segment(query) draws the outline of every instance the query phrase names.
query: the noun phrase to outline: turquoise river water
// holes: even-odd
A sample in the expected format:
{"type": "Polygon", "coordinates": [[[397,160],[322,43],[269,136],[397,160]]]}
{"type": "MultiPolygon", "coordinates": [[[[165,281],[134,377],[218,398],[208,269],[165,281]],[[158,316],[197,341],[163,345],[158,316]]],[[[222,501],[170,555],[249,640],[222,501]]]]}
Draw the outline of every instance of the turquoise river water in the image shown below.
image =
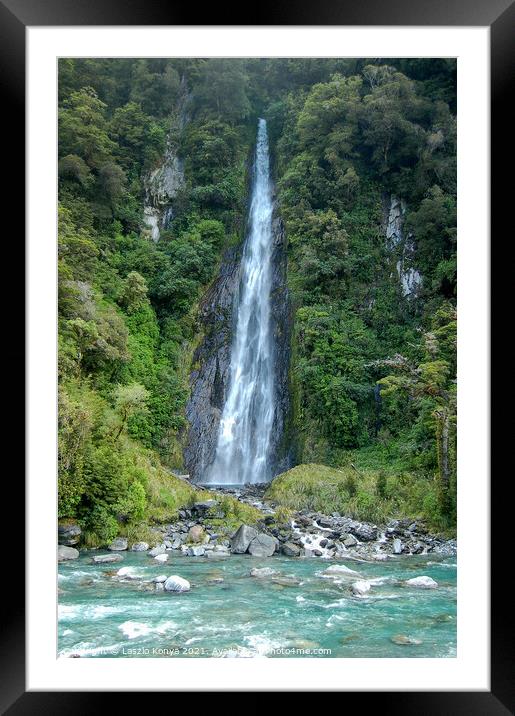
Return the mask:
{"type": "Polygon", "coordinates": [[[343,563],[373,583],[370,592],[364,597],[351,596],[348,580],[339,580],[323,574],[324,570],[337,562],[322,559],[277,557],[261,559],[239,554],[217,561],[171,553],[168,564],[159,564],[144,553],[123,552],[123,561],[115,564],[91,564],[91,553],[85,552],[76,560],[59,564],[58,644],[60,656],[103,657],[293,657],[297,658],[364,657],[456,657],[456,557],[439,558],[432,555],[400,557],[381,563],[347,561],[343,563]],[[145,581],[164,574],[178,574],[191,582],[191,591],[180,594],[150,591],[145,581]],[[407,578],[427,575],[439,582],[436,589],[410,588],[403,583],[407,578]],[[281,572],[278,581],[250,576],[251,568],[267,566],[281,572]],[[124,581],[114,575],[120,567],[130,567],[130,575],[138,579],[124,581]]]}

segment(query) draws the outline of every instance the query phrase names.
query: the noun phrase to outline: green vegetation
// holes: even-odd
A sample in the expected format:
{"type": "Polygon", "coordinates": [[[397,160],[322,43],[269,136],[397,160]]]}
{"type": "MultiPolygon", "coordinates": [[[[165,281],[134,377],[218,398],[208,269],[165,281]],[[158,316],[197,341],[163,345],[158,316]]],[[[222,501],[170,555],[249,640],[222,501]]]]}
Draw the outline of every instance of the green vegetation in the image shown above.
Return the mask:
{"type": "Polygon", "coordinates": [[[361,520],[383,524],[393,518],[403,518],[422,519],[430,528],[448,533],[448,524],[441,519],[435,482],[419,478],[414,480],[413,475],[407,472],[390,472],[360,468],[351,463],[338,469],[316,464],[305,464],[299,465],[276,477],[266,492],[266,497],[279,505],[276,515],[277,522],[288,522],[292,511],[307,509],[330,514],[336,512],[361,520]]]}
{"type": "Polygon", "coordinates": [[[237,500],[228,495],[221,496],[211,493],[202,493],[207,494],[212,498],[217,499],[217,506],[211,509],[207,516],[207,523],[214,527],[221,527],[226,531],[231,534],[242,524],[255,525],[258,520],[262,519],[263,515],[257,508],[237,500]]]}
{"type": "MultiPolygon", "coordinates": [[[[291,383],[294,412],[290,434],[300,463],[322,463],[353,475],[349,460],[366,476],[354,494],[345,493],[349,511],[362,517],[392,512],[421,513],[435,525],[451,530],[455,521],[456,347],[456,110],[455,60],[296,59],[183,59],[62,59],[59,64],[59,517],[79,519],[88,544],[105,544],[114,534],[147,535],[149,523],[172,519],[178,509],[199,497],[193,487],[175,477],[170,470],[181,469],[192,353],[199,340],[198,305],[219,267],[223,249],[241,241],[245,223],[247,175],[257,116],[267,117],[278,193],[288,241],[288,279],[293,311],[291,383]],[[158,166],[168,144],[176,148],[184,167],[184,181],[174,202],[173,217],[156,245],[142,221],[146,176],[158,166]],[[384,208],[392,194],[406,201],[405,231],[413,245],[411,263],[424,278],[417,297],[403,297],[396,269],[400,248],[388,248],[384,236],[384,208]]],[[[229,498],[216,519],[228,524],[259,519],[229,498]]],[[[330,489],[323,491],[330,512],[330,489]]]]}
{"type": "MultiPolygon", "coordinates": [[[[223,247],[239,239],[243,219],[248,126],[237,123],[246,117],[243,105],[226,113],[231,86],[243,86],[244,74],[236,68],[223,75],[204,61],[130,60],[61,60],[59,72],[59,516],[80,520],[87,545],[105,544],[118,533],[134,536],[149,533],[146,524],[174,519],[178,509],[199,498],[200,492],[173,476],[169,469],[181,468],[189,369],[196,336],[196,312],[199,298],[216,273],[223,247]],[[164,152],[167,133],[182,149],[185,159],[186,183],[177,201],[178,213],[157,246],[146,237],[143,221],[144,176],[158,165],[164,152]],[[182,133],[177,131],[180,98],[187,93],[193,96],[194,115],[182,133]]],[[[236,519],[239,509],[228,497],[227,510],[236,519]]]]}
{"type": "MultiPolygon", "coordinates": [[[[297,462],[319,462],[338,468],[347,464],[349,452],[386,445],[391,452],[402,455],[398,477],[408,474],[415,495],[420,485],[437,497],[431,521],[451,529],[455,522],[456,328],[456,185],[455,151],[456,129],[451,96],[453,65],[437,60],[433,70],[419,61],[382,64],[365,60],[354,65],[336,64],[323,79],[288,89],[271,107],[279,197],[289,243],[288,277],[294,312],[292,383],[295,411],[293,432],[298,446],[297,462]],[[407,248],[386,246],[384,224],[390,196],[400,197],[407,203],[403,233],[412,250],[412,264],[423,276],[416,296],[403,297],[397,262],[404,256],[407,248]]],[[[378,511],[385,507],[373,498],[378,511]]]]}

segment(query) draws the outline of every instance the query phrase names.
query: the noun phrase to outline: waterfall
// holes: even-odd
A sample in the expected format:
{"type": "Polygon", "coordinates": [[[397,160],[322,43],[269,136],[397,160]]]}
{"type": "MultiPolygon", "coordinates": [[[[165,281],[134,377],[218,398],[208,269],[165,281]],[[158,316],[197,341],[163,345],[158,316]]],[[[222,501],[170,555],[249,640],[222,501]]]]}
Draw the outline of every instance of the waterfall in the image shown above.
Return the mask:
{"type": "Polygon", "coordinates": [[[256,147],[254,174],[247,235],[243,249],[240,284],[235,306],[236,312],[236,324],[231,353],[228,391],[220,422],[214,461],[203,477],[203,482],[214,484],[241,484],[266,482],[271,478],[269,456],[275,405],[274,364],[274,350],[270,322],[270,301],[272,270],[271,262],[272,244],[272,191],[269,167],[269,153],[266,120],[259,119],[256,147]]]}

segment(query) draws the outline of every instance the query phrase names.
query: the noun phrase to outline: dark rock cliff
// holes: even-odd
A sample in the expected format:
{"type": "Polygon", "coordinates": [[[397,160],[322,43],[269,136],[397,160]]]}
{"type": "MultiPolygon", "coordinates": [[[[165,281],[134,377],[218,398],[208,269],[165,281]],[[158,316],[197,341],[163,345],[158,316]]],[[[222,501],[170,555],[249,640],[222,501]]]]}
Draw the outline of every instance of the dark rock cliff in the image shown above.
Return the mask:
{"type": "MultiPolygon", "coordinates": [[[[241,247],[226,250],[218,276],[201,301],[199,316],[204,337],[193,356],[194,369],[190,377],[191,394],[186,409],[186,415],[189,425],[188,437],[184,452],[184,464],[193,480],[200,481],[206,469],[214,459],[221,415],[228,387],[231,351],[240,275],[241,247]]],[[[271,317],[274,342],[276,373],[276,390],[275,411],[270,459],[273,476],[291,466],[291,458],[285,435],[290,407],[288,384],[289,371],[291,324],[290,307],[286,282],[286,247],[283,225],[276,207],[273,220],[273,269],[271,299],[271,317]]]]}
{"type": "Polygon", "coordinates": [[[290,401],[289,377],[291,350],[292,315],[286,279],[287,263],[287,247],[284,227],[276,203],[274,212],[273,225],[273,249],[272,262],[273,268],[271,302],[271,318],[274,341],[276,376],[276,394],[275,411],[270,460],[271,458],[272,477],[288,469],[293,463],[292,448],[287,429],[290,419],[291,406],[290,401]]]}
{"type": "Polygon", "coordinates": [[[213,460],[215,451],[219,424],[228,385],[233,324],[233,308],[239,277],[240,256],[238,249],[228,249],[224,255],[218,276],[202,299],[199,312],[201,330],[204,336],[193,357],[194,369],[190,376],[191,395],[186,408],[186,415],[189,425],[188,439],[184,451],[184,459],[185,467],[194,480],[198,480],[213,460]]]}

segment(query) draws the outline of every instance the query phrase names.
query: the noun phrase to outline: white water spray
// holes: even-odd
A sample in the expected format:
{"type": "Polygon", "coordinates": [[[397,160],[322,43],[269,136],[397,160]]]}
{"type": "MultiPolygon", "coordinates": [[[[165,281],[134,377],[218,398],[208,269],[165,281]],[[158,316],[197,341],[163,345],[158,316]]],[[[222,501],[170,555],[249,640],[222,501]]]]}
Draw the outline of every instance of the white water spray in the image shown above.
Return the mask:
{"type": "Polygon", "coordinates": [[[269,168],[269,153],[266,120],[259,119],[255,163],[255,172],[249,218],[249,229],[243,252],[241,267],[241,279],[238,298],[236,328],[232,348],[228,392],[221,419],[214,461],[202,481],[213,484],[242,484],[267,482],[271,477],[269,459],[270,440],[274,416],[274,354],[270,322],[271,263],[272,241],[272,195],[269,168]]]}

